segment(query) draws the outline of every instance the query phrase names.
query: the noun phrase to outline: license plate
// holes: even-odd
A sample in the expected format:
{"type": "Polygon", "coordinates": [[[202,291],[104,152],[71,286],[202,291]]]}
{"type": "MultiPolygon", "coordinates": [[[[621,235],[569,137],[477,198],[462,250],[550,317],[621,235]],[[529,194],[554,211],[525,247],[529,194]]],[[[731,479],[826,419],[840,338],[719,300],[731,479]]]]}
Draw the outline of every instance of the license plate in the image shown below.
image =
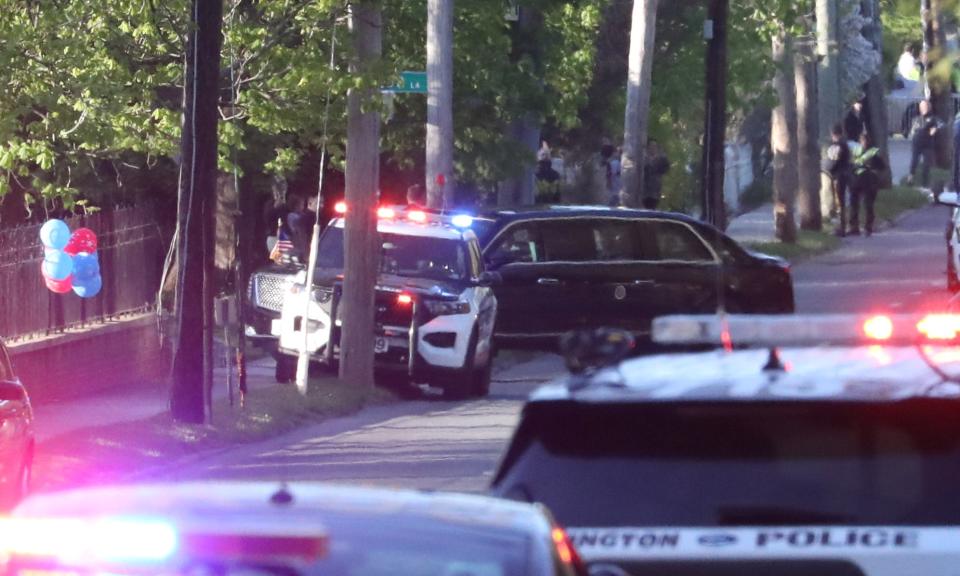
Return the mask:
{"type": "Polygon", "coordinates": [[[374,347],[375,353],[384,353],[388,351],[388,341],[384,338],[379,337],[375,339],[375,343],[374,347]]]}

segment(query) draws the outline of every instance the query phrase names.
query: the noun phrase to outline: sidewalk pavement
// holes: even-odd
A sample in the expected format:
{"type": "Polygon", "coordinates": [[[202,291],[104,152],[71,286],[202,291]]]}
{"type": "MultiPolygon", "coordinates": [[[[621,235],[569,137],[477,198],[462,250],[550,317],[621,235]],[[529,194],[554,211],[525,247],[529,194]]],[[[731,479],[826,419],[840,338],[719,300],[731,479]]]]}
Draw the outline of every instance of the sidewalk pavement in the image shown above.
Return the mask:
{"type": "MultiPolygon", "coordinates": [[[[732,238],[739,242],[748,242],[752,243],[777,241],[774,235],[774,222],[773,205],[771,201],[755,209],[737,216],[731,220],[726,231],[732,238]]],[[[909,167],[911,156],[910,141],[900,138],[891,138],[889,142],[890,162],[893,182],[896,186],[909,172],[909,167]]]]}
{"type": "MultiPolygon", "coordinates": [[[[53,437],[85,428],[128,422],[150,418],[168,412],[169,389],[161,383],[145,383],[136,389],[124,388],[113,389],[84,398],[72,398],[57,402],[38,403],[34,405],[35,427],[38,442],[42,442],[53,437]]],[[[247,380],[249,392],[281,386],[274,380],[274,360],[270,356],[247,362],[247,380]]],[[[216,368],[213,392],[215,400],[228,398],[227,368],[216,368]]],[[[237,380],[234,374],[233,383],[235,401],[239,402],[236,390],[237,380]]]]}

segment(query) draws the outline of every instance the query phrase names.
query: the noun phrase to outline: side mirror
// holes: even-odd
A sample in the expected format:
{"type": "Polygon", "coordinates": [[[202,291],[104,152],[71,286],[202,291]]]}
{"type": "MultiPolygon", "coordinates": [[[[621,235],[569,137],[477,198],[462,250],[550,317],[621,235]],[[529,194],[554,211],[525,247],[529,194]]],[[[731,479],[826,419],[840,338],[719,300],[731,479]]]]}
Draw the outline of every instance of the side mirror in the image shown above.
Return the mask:
{"type": "Polygon", "coordinates": [[[483,271],[480,275],[477,281],[477,285],[485,287],[491,287],[500,285],[503,281],[502,275],[500,273],[492,271],[483,271]]]}
{"type": "Polygon", "coordinates": [[[573,374],[581,374],[617,364],[630,355],[636,347],[636,342],[632,334],[625,330],[610,328],[600,328],[588,330],[580,330],[564,334],[560,339],[560,352],[564,357],[567,368],[573,374]]]}
{"type": "Polygon", "coordinates": [[[24,388],[17,382],[0,381],[0,401],[25,402],[27,397],[24,388]]]}
{"type": "Polygon", "coordinates": [[[933,198],[934,202],[937,204],[953,207],[960,207],[960,195],[956,192],[952,191],[950,192],[943,192],[939,194],[935,194],[933,198]]]}

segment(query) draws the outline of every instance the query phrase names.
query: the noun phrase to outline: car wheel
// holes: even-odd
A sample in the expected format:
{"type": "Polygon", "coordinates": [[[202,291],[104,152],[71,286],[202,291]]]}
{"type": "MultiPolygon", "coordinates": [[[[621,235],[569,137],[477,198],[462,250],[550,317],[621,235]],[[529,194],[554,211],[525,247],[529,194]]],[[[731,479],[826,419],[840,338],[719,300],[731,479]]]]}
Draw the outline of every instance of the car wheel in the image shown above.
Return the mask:
{"type": "Polygon", "coordinates": [[[492,358],[482,367],[476,369],[473,376],[474,394],[478,397],[485,397],[489,395],[492,377],[492,365],[493,363],[492,358]]]}
{"type": "Polygon", "coordinates": [[[277,354],[276,357],[275,374],[275,378],[278,383],[285,384],[291,383],[295,380],[297,367],[295,358],[284,354],[277,354]]]}
{"type": "Polygon", "coordinates": [[[443,382],[443,398],[450,400],[460,400],[468,398],[476,390],[475,367],[475,359],[478,335],[475,327],[471,335],[467,348],[465,360],[463,368],[457,371],[443,382]]]}

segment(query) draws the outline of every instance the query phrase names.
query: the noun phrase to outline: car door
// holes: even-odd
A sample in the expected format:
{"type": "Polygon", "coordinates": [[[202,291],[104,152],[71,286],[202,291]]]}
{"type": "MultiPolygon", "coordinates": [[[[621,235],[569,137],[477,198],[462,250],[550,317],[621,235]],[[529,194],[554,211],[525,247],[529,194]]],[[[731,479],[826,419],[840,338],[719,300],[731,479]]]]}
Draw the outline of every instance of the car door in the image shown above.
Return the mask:
{"type": "Polygon", "coordinates": [[[646,239],[644,245],[647,252],[646,258],[652,262],[651,275],[655,292],[656,309],[655,316],[671,314],[715,313],[718,303],[718,294],[723,284],[719,257],[703,238],[690,225],[680,221],[661,219],[650,219],[641,224],[646,239]]]}
{"type": "Polygon", "coordinates": [[[555,274],[564,289],[562,305],[557,307],[557,321],[566,330],[578,328],[617,327],[640,333],[647,331],[653,294],[653,281],[640,257],[642,251],[641,240],[634,228],[632,219],[619,217],[579,217],[552,221],[543,226],[544,247],[548,261],[556,265],[555,274]]]}
{"type": "Polygon", "coordinates": [[[488,270],[499,272],[503,281],[494,288],[498,311],[497,316],[496,333],[498,337],[519,338],[542,336],[549,332],[550,324],[547,320],[550,310],[549,302],[555,300],[557,292],[560,288],[559,283],[554,281],[546,264],[539,224],[536,220],[515,222],[507,225],[490,241],[483,253],[484,264],[488,270]]]}
{"type": "Polygon", "coordinates": [[[22,466],[28,445],[30,420],[29,405],[24,389],[14,375],[8,354],[0,343],[0,502],[14,488],[22,466]]]}

